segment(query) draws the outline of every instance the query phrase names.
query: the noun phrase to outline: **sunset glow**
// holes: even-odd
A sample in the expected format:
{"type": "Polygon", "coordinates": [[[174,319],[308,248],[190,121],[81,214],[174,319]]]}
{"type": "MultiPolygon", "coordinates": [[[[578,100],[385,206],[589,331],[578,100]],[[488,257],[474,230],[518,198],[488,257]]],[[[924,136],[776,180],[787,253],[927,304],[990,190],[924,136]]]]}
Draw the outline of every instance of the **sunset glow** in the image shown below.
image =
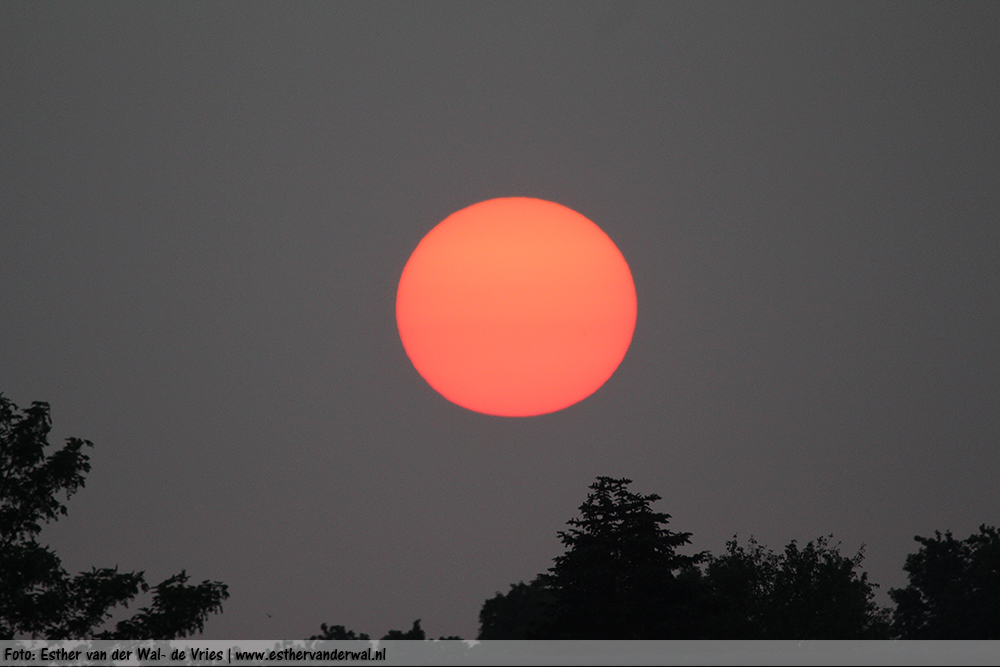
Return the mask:
{"type": "Polygon", "coordinates": [[[554,412],[579,402],[600,388],[619,366],[632,340],[637,310],[635,287],[626,261],[614,243],[597,225],[575,211],[555,203],[529,198],[503,198],[482,202],[456,212],[432,229],[415,249],[403,271],[397,293],[396,316],[403,347],[420,375],[446,399],[471,410],[499,416],[530,416],[554,412]]]}

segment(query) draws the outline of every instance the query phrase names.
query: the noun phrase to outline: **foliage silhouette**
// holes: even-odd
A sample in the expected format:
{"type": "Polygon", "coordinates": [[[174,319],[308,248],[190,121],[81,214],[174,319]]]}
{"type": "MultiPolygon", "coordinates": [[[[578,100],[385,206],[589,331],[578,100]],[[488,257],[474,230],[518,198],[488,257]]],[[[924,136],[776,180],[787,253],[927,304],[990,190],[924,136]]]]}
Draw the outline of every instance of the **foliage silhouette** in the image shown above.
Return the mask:
{"type": "Polygon", "coordinates": [[[569,529],[558,534],[567,549],[566,553],[556,558],[544,580],[557,603],[546,631],[552,639],[668,639],[686,636],[684,629],[690,619],[689,604],[695,591],[676,576],[679,571],[694,568],[704,555],[685,556],[677,553],[677,549],[690,543],[690,533],[676,533],[665,529],[671,515],[652,511],[650,505],[661,498],[657,495],[639,495],[627,490],[632,480],[625,478],[598,477],[580,508],[581,518],[568,520],[569,529]]]}
{"type": "MultiPolygon", "coordinates": [[[[1000,639],[1000,530],[985,526],[961,543],[948,533],[931,538],[916,537],[923,547],[906,559],[910,587],[889,591],[898,608],[881,608],[875,601],[876,584],[863,572],[864,546],[852,557],[842,555],[831,534],[800,546],[794,539],[778,554],[751,538],[742,546],[734,535],[721,556],[679,554],[676,550],[690,543],[690,533],[675,533],[664,528],[671,516],[651,510],[659,495],[638,495],[628,490],[632,480],[598,476],[579,513],[559,535],[567,550],[547,572],[484,601],[479,614],[479,639],[743,639],[810,640],[920,638],[955,639],[1000,639]]],[[[408,633],[392,629],[383,639],[425,639],[418,619],[408,633]]],[[[340,626],[326,628],[319,638],[344,639],[362,638],[340,626]]]]}
{"type": "Polygon", "coordinates": [[[422,640],[426,639],[425,633],[420,626],[420,618],[414,621],[412,629],[405,632],[397,630],[391,630],[381,639],[388,640],[422,640]]]}
{"type": "Polygon", "coordinates": [[[371,638],[366,633],[357,634],[352,630],[348,630],[342,625],[337,625],[329,627],[324,622],[321,626],[321,634],[311,636],[309,640],[368,640],[371,638]]]}
{"type": "MultiPolygon", "coordinates": [[[[321,634],[311,636],[309,640],[369,640],[370,636],[364,633],[357,634],[352,630],[348,630],[342,625],[329,626],[325,622],[321,626],[321,634]]],[[[390,630],[380,639],[387,640],[426,640],[425,631],[420,627],[421,619],[416,619],[410,631],[390,630]]],[[[440,637],[443,640],[461,640],[458,636],[440,637]]]]}
{"type": "Polygon", "coordinates": [[[651,510],[650,504],[661,498],[656,495],[639,495],[627,490],[632,480],[598,476],[580,509],[581,517],[568,520],[569,529],[558,534],[568,551],[554,559],[554,566],[529,585],[515,585],[507,595],[499,594],[485,603],[480,615],[480,638],[609,639],[669,639],[690,636],[697,590],[696,566],[705,554],[681,555],[676,550],[690,542],[690,533],[675,533],[664,528],[671,516],[651,510]]]}
{"type": "Polygon", "coordinates": [[[568,551],[554,559],[554,566],[528,584],[520,583],[484,602],[480,612],[480,639],[813,639],[888,637],[890,615],[873,602],[875,586],[860,569],[864,549],[849,559],[823,537],[800,548],[794,540],[778,555],[751,539],[745,548],[733,538],[723,556],[677,554],[678,549],[690,543],[690,533],[675,533],[664,528],[671,516],[651,510],[659,495],[639,495],[627,490],[631,480],[598,477],[581,509],[581,517],[569,520],[570,529],[559,534],[568,551]]]}
{"type": "Polygon", "coordinates": [[[221,611],[221,602],[229,596],[226,584],[205,581],[196,586],[186,584],[188,577],[184,571],[153,587],[152,607],[140,609],[135,616],[117,623],[114,629],[97,633],[118,605],[126,606],[141,592],[150,590],[142,572],[119,573],[117,567],[96,569],[70,577],[53,551],[36,540],[42,525],[68,513],[58,496],[64,493],[67,499],[84,486],[86,473],[90,471],[89,458],[82,448],[94,446],[90,441],[69,437],[62,449],[46,455],[51,424],[49,404],[36,401],[23,412],[0,393],[0,577],[0,639],[12,639],[19,634],[50,639],[88,638],[117,639],[171,639],[201,632],[209,614],[221,611]]]}
{"type": "Polygon", "coordinates": [[[863,639],[888,638],[890,633],[889,613],[874,602],[876,584],[868,582],[866,573],[858,571],[863,560],[863,548],[851,559],[840,554],[838,545],[831,546],[827,537],[821,537],[800,549],[796,541],[789,543],[782,554],[775,554],[750,538],[746,547],[740,546],[735,537],[727,545],[727,551],[723,556],[709,558],[704,575],[705,589],[703,622],[710,639],[863,639]]]}
{"type": "Polygon", "coordinates": [[[909,584],[906,588],[889,590],[889,595],[896,604],[893,621],[896,634],[903,639],[1000,639],[1000,532],[996,527],[981,525],[978,532],[961,541],[956,540],[948,530],[943,536],[936,530],[934,538],[914,537],[922,545],[917,553],[908,555],[903,569],[908,573],[909,584]]]}
{"type": "Polygon", "coordinates": [[[523,583],[511,584],[511,589],[505,594],[497,592],[494,597],[485,601],[479,614],[480,630],[478,639],[541,639],[545,637],[551,611],[555,606],[555,596],[546,586],[544,578],[538,576],[528,584],[523,583]]]}

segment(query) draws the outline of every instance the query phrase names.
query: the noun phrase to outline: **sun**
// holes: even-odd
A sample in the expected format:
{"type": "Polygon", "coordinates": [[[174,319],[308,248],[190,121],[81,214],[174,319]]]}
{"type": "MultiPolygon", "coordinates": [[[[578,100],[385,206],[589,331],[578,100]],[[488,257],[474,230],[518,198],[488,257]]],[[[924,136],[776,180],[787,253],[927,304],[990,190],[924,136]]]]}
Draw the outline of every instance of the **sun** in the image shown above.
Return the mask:
{"type": "Polygon", "coordinates": [[[419,374],[440,394],[457,405],[486,414],[511,417],[534,416],[558,411],[589,397],[608,380],[621,363],[632,340],[637,314],[636,291],[629,267],[616,245],[595,223],[564,205],[542,200],[519,197],[487,200],[457,211],[433,228],[420,242],[403,269],[397,292],[396,319],[403,347],[419,374]]]}

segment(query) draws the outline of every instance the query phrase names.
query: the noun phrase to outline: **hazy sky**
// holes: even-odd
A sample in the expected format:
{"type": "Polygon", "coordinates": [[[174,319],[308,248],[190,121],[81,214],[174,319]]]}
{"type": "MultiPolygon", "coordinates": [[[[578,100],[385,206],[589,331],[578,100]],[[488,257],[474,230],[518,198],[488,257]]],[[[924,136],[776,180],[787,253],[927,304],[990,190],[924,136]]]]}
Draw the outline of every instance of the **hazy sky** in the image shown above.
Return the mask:
{"type": "Polygon", "coordinates": [[[332,623],[378,636],[420,618],[429,634],[474,637],[483,600],[548,568],[563,549],[557,538],[597,475],[629,476],[637,493],[659,493],[673,529],[693,532],[692,549],[720,552],[735,532],[775,548],[832,533],[849,556],[867,544],[866,569],[883,590],[906,584],[902,567],[915,535],[950,529],[960,538],[998,520],[1000,457],[1000,3],[158,3],[3,3],[0,10],[0,391],[23,408],[35,399],[52,403],[53,443],[74,435],[95,441],[86,488],[69,502],[69,516],[41,533],[71,571],[117,565],[157,582],[179,570],[231,586],[224,613],[208,621],[205,639],[303,638],[332,623]],[[394,295],[403,265],[422,236],[447,215],[478,201],[503,196],[533,196],[567,205],[602,226],[629,261],[639,301],[632,347],[614,376],[595,395],[557,414],[525,419],[490,417],[449,404],[421,379],[404,353],[395,325],[394,295]]]}

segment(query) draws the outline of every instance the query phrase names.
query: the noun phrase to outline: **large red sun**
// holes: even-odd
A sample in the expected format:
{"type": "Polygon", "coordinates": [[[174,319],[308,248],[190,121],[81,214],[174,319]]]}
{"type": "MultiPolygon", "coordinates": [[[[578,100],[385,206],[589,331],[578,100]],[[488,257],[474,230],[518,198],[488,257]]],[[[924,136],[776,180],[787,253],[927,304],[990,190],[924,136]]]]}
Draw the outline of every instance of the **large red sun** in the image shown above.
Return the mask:
{"type": "Polygon", "coordinates": [[[637,308],[635,288],[626,260],[610,238],[592,221],[563,205],[531,198],[502,198],[481,202],[456,212],[434,227],[415,248],[400,277],[396,305],[397,322],[404,349],[420,375],[445,398],[472,411],[501,416],[531,416],[553,412],[577,403],[598,390],[619,366],[630,344],[635,327],[637,308]]]}

